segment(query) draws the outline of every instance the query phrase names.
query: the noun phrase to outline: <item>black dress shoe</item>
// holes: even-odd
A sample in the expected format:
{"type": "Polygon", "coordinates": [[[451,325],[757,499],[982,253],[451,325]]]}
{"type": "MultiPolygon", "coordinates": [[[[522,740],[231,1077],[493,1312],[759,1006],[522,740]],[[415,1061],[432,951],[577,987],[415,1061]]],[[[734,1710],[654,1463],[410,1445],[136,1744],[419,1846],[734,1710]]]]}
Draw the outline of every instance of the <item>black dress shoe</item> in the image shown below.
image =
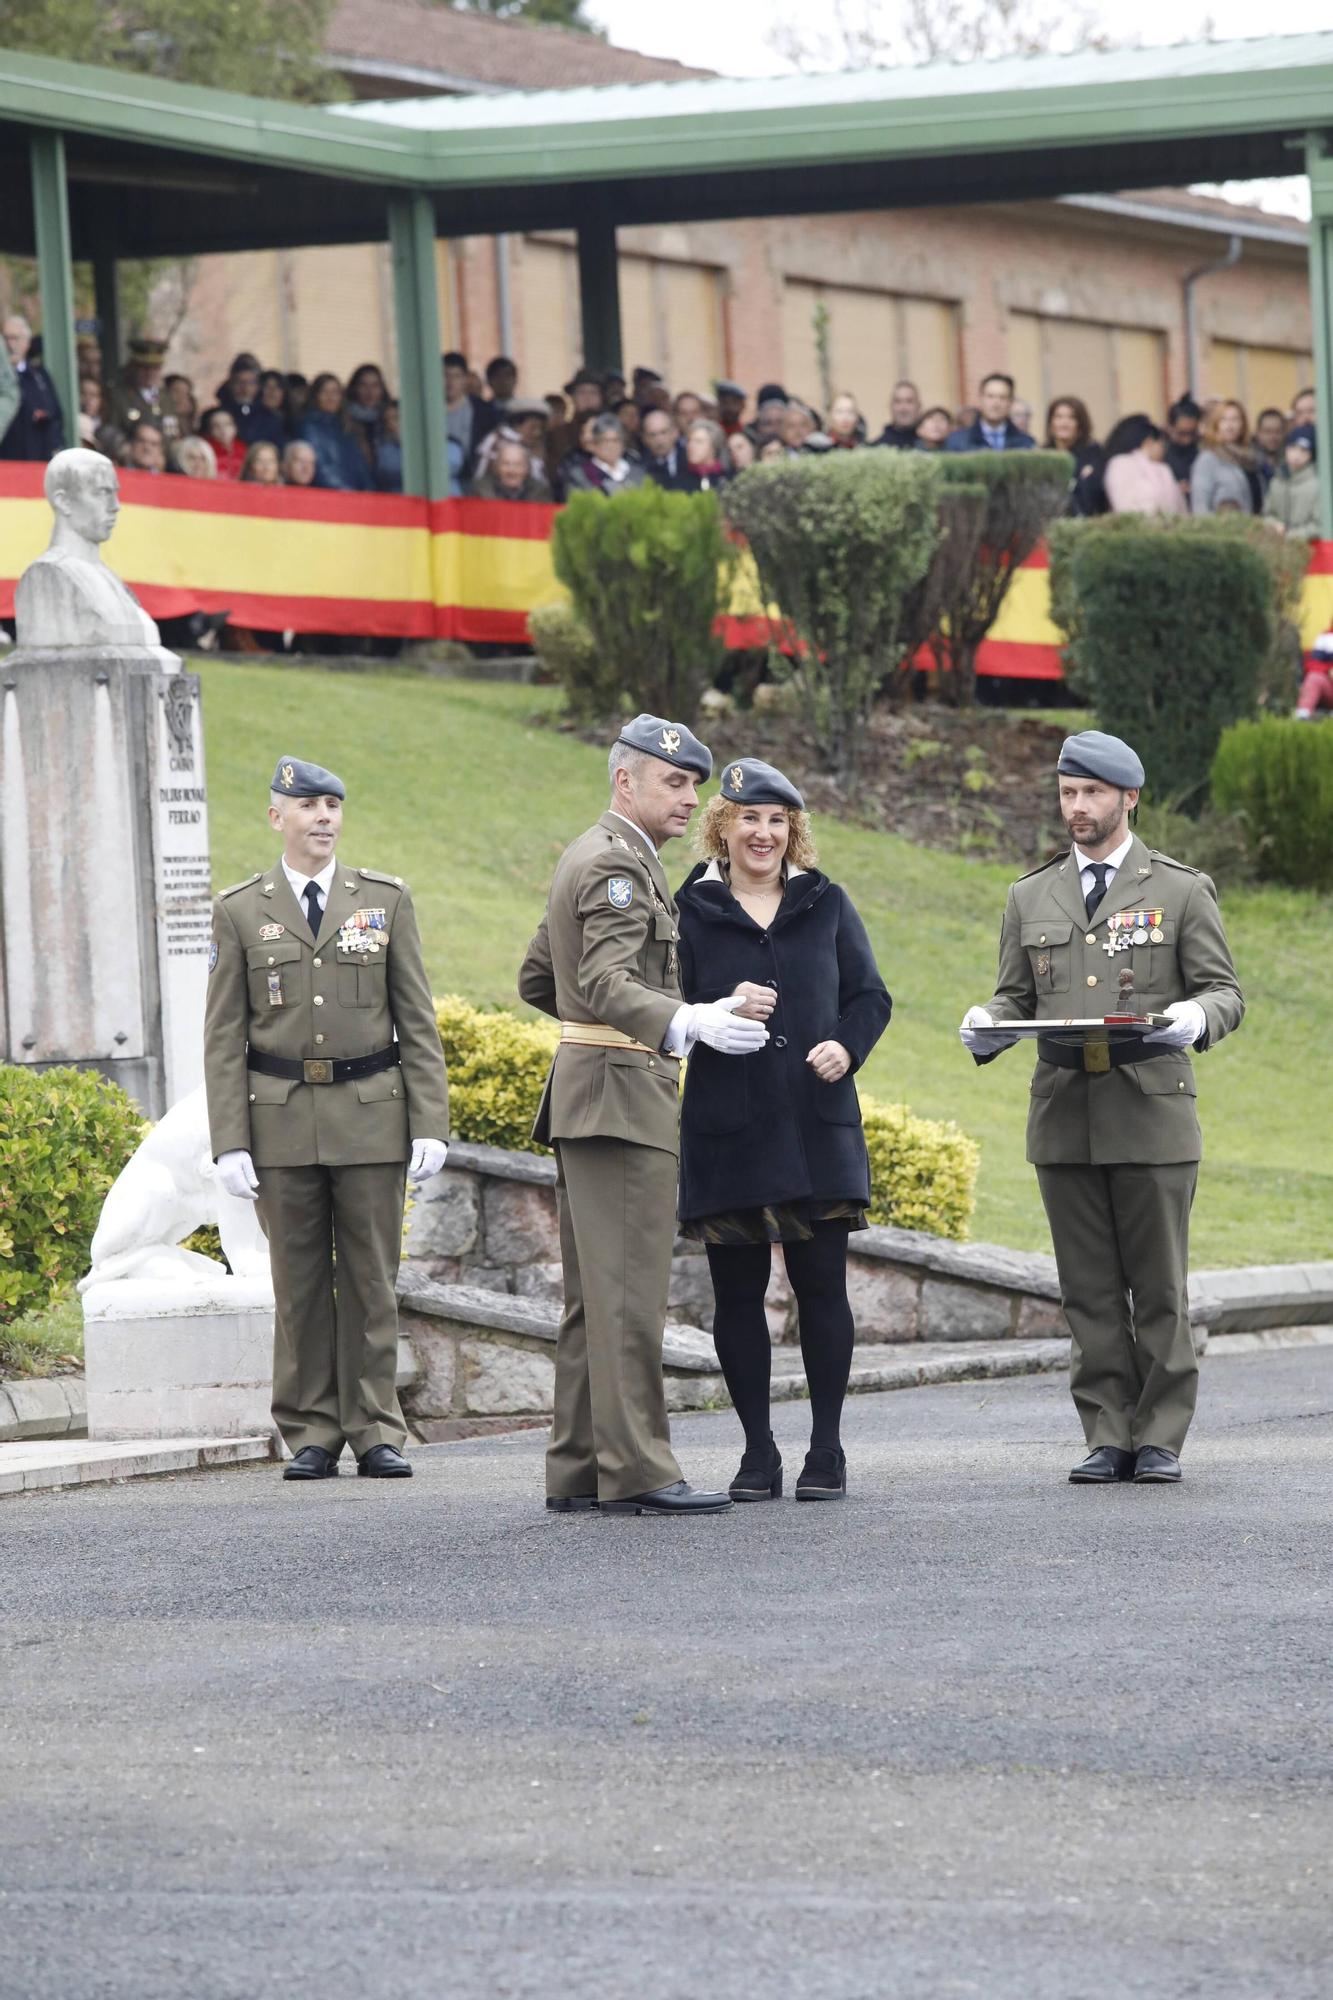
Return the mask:
{"type": "Polygon", "coordinates": [[[413,1476],[413,1468],[398,1448],[388,1444],[379,1444],[369,1448],[358,1460],[358,1475],[380,1478],[405,1478],[413,1476]]]}
{"type": "Polygon", "coordinates": [[[651,1513],[677,1515],[708,1513],[728,1510],[733,1502],[726,1493],[694,1490],[683,1479],[663,1488],[627,1499],[600,1501],[600,1511],[610,1514],[640,1514],[651,1513]]]}
{"type": "Polygon", "coordinates": [[[300,1449],[285,1467],[282,1475],[285,1480],[314,1480],[338,1476],[339,1469],[336,1455],[324,1448],[312,1445],[300,1449]]]}
{"type": "Polygon", "coordinates": [[[797,1481],[795,1498],[799,1501],[839,1500],[845,1498],[847,1487],[846,1457],[841,1448],[812,1447],[807,1453],[804,1465],[797,1481]]]}
{"type": "Polygon", "coordinates": [[[1178,1483],[1183,1477],[1178,1455],[1165,1448],[1147,1446],[1140,1449],[1137,1454],[1132,1477],[1136,1483],[1178,1483]]]}
{"type": "Polygon", "coordinates": [[[557,1495],[546,1497],[546,1510],[558,1512],[575,1512],[596,1510],[599,1504],[595,1495],[557,1495]]]}
{"type": "Polygon", "coordinates": [[[1132,1450],[1105,1445],[1093,1450],[1082,1463],[1072,1469],[1069,1475],[1069,1483],[1114,1483],[1131,1479],[1134,1473],[1135,1455],[1132,1450]]]}
{"type": "Polygon", "coordinates": [[[758,1446],[747,1445],[738,1470],[728,1489],[732,1500],[740,1502],[757,1502],[780,1498],[783,1490],[782,1458],[771,1432],[765,1444],[758,1446]]]}

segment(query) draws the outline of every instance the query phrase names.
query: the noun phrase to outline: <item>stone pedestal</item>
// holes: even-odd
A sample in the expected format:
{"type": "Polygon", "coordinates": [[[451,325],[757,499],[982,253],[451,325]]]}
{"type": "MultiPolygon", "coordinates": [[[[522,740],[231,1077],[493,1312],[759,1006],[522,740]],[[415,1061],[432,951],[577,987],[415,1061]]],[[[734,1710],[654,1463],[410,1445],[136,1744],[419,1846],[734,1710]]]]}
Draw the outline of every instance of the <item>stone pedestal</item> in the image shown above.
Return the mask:
{"type": "Polygon", "coordinates": [[[197,676],[180,672],[179,658],[158,646],[82,648],[28,646],[0,664],[0,1058],[13,1064],[90,1066],[121,1083],[154,1119],[202,1080],[202,1023],[210,929],[210,879],[202,723],[197,676]]]}
{"type": "Polygon", "coordinates": [[[266,1279],[228,1277],[220,1266],[217,1281],[181,1285],[129,1278],[92,1286],[84,1293],[85,1353],[89,1438],[249,1437],[273,1431],[270,1411],[273,1340],[273,1293],[266,1279]]]}

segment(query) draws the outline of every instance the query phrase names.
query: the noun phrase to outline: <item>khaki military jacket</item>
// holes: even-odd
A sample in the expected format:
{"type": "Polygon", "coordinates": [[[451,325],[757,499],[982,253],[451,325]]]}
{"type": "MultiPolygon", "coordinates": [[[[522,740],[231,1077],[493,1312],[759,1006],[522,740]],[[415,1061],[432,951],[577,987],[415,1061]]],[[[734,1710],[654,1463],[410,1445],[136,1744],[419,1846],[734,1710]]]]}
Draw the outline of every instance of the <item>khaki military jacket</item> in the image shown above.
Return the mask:
{"type": "MultiPolygon", "coordinates": [[[[1195,1048],[1205,1051],[1240,1024],[1245,1009],[1211,880],[1200,872],[1150,849],[1136,836],[1092,922],[1086,914],[1079,873],[1072,850],[1022,878],[1009,891],[1003,922],[996,993],[986,1004],[995,1020],[1061,1020],[1123,1012],[1160,1013],[1172,1002],[1191,998],[1202,1005],[1208,1026],[1195,1048]],[[1135,911],[1160,920],[1131,927],[1129,937],[1147,932],[1146,941],[1109,954],[1106,945],[1125,930],[1111,919],[1135,911]],[[1132,973],[1132,1006],[1122,1005],[1121,975],[1132,973]]],[[[1171,1051],[1097,1075],[1037,1060],[1033,1071],[1026,1155],[1033,1164],[1164,1164],[1197,1160],[1202,1155],[1195,1080],[1188,1051],[1171,1051]]]]}
{"type": "Polygon", "coordinates": [[[545,916],[520,968],[518,987],[523,1000],[562,1021],[614,1028],[643,1046],[636,1049],[561,1045],[553,1062],[532,1135],[540,1142],[607,1136],[678,1153],[678,1060],[662,1053],[662,1042],[682,1001],[678,965],[679,917],[659,859],[628,822],[610,812],[565,850],[554,874],[545,916]]]}
{"type": "Polygon", "coordinates": [[[447,1076],[410,893],[400,878],[338,864],[316,939],[281,866],[277,863],[216,897],[205,1020],[205,1076],[213,1156],[235,1149],[249,1149],[256,1166],[372,1164],[405,1160],[416,1138],[448,1139],[447,1076]],[[368,1078],[338,1083],[292,1082],[248,1070],[247,1049],[303,1060],[360,1057],[387,1048],[397,1039],[400,1063],[368,1078]]]}

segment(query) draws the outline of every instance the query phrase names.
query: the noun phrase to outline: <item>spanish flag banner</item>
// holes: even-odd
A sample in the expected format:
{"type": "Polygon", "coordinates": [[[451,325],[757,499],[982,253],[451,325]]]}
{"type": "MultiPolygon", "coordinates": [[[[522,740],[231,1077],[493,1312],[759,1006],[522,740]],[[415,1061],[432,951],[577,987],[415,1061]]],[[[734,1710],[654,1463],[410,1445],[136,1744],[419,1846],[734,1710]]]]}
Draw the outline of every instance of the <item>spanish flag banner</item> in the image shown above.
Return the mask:
{"type": "MultiPolygon", "coordinates": [[[[126,471],[120,475],[121,515],[106,556],[158,620],[225,611],[231,623],[251,630],[414,639],[435,637],[504,645],[526,644],[528,611],[565,598],[550,557],[555,506],[474,499],[434,502],[408,497],[259,486],[126,471]]],[[[1046,552],[1041,548],[1018,570],[978,659],[978,671],[1008,679],[1060,680],[1060,636],[1050,621],[1046,552]]],[[[0,618],[12,620],[16,580],[48,543],[50,523],[39,464],[2,464],[0,468],[0,618]]],[[[735,573],[721,634],[731,648],[768,644],[780,631],[771,608],[764,605],[753,564],[744,556],[735,573]]],[[[1302,646],[1333,625],[1333,542],[1314,543],[1302,604],[1302,646]]]]}

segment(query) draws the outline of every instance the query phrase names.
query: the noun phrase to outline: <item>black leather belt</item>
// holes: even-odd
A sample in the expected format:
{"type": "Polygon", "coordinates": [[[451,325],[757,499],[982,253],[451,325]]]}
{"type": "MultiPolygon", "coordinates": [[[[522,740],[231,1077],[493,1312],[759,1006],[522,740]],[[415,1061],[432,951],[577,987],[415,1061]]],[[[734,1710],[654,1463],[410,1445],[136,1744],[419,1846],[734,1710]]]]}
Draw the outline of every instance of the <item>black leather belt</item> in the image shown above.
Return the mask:
{"type": "MultiPolygon", "coordinates": [[[[1114,1042],[1109,1045],[1109,1067],[1114,1068],[1150,1060],[1160,1056],[1177,1052],[1165,1044],[1146,1044],[1141,1036],[1130,1041],[1114,1042]]],[[[1064,1068],[1083,1070],[1087,1068],[1082,1045],[1073,1046],[1038,1038],[1037,1049],[1039,1059],[1064,1068]]]]}
{"type": "Polygon", "coordinates": [[[399,1045],[395,1045],[362,1057],[345,1059],[327,1058],[302,1059],[288,1058],[250,1048],[247,1052],[247,1068],[254,1072],[287,1080],[317,1084],[337,1083],[359,1080],[377,1074],[400,1064],[399,1045]]]}

